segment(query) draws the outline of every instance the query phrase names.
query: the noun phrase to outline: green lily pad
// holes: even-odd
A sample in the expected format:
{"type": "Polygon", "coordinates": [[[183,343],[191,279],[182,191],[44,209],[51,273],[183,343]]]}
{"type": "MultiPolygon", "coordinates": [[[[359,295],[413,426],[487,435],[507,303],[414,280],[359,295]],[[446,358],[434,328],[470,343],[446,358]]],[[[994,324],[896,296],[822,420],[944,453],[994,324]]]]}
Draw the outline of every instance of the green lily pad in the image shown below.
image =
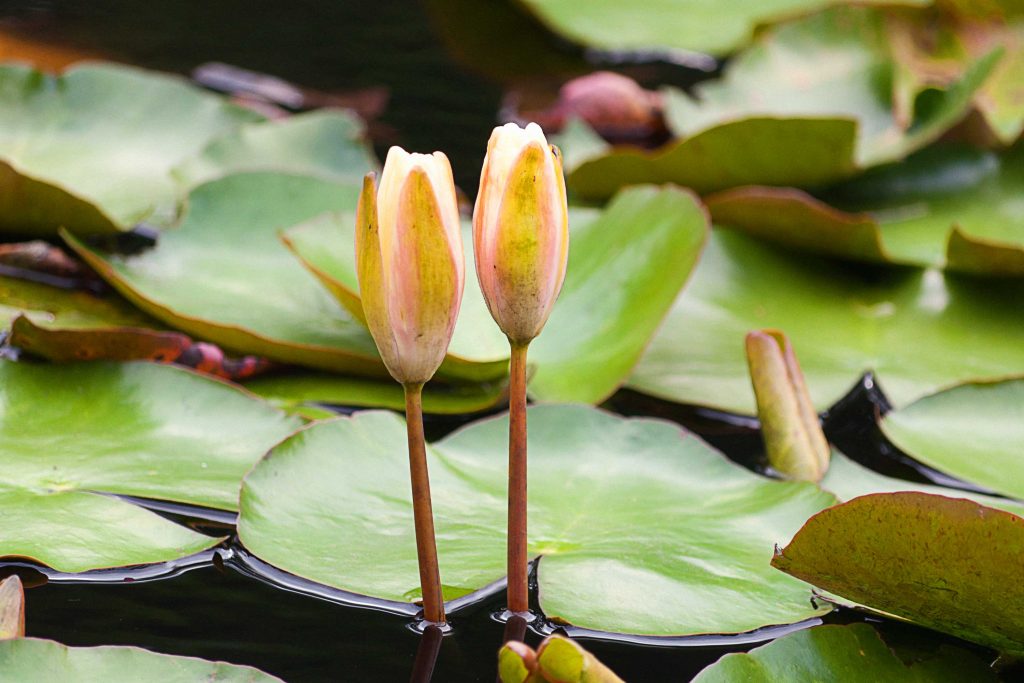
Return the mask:
{"type": "Polygon", "coordinates": [[[1019,303],[1024,297],[1024,283],[1015,280],[1000,282],[963,278],[933,270],[866,272],[824,258],[790,253],[732,230],[714,230],[694,275],[640,361],[627,385],[636,390],[675,402],[701,405],[744,414],[754,414],[755,405],[742,344],[747,331],[772,327],[786,332],[801,362],[814,405],[822,411],[846,393],[865,370],[874,370],[882,390],[897,407],[941,388],[969,380],[1002,377],[1024,371],[1024,326],[1019,303]]]}
{"type": "Polygon", "coordinates": [[[899,448],[921,462],[960,479],[1015,498],[1024,499],[1024,378],[998,382],[964,384],[923,398],[903,408],[887,413],[880,423],[883,432],[899,448]]]}
{"type": "Polygon", "coordinates": [[[951,497],[965,498],[986,506],[1007,511],[1024,517],[1024,503],[995,496],[959,490],[941,486],[908,481],[883,475],[861,465],[838,451],[833,450],[829,469],[826,475],[820,483],[822,488],[834,494],[842,501],[847,501],[860,496],[877,493],[892,493],[904,491],[911,491],[951,497]]]}
{"type": "MultiPolygon", "coordinates": [[[[748,41],[757,26],[837,4],[834,0],[737,0],[727,3],[704,0],[641,1],[627,5],[611,0],[592,0],[582,6],[569,0],[521,0],[523,4],[551,29],[581,44],[611,50],[646,50],[693,51],[723,55],[733,51],[748,41]]],[[[895,0],[883,4],[928,5],[930,0],[895,0]]]]}
{"type": "Polygon", "coordinates": [[[176,367],[146,363],[46,365],[1,362],[0,375],[0,484],[46,499],[49,495],[90,491],[154,498],[230,510],[236,509],[238,488],[243,475],[261,455],[300,425],[299,421],[226,383],[215,381],[176,367]]]}
{"type": "MultiPolygon", "coordinates": [[[[601,212],[575,208],[570,215],[571,245],[566,277],[562,291],[543,333],[530,345],[529,360],[535,368],[528,387],[535,398],[551,401],[599,402],[615,391],[626,377],[694,267],[707,233],[707,217],[694,195],[676,188],[637,187],[624,190],[601,212]]],[[[355,273],[351,216],[323,217],[288,231],[285,241],[345,307],[354,312],[360,307],[355,273]]],[[[504,364],[508,359],[508,343],[491,318],[475,280],[467,284],[460,314],[449,350],[449,361],[504,364]]],[[[473,273],[472,256],[467,253],[467,272],[473,273]]]]}
{"type": "Polygon", "coordinates": [[[728,64],[722,78],[697,85],[693,96],[671,89],[666,100],[666,124],[679,136],[690,136],[725,122],[757,116],[838,118],[857,121],[856,162],[863,167],[902,157],[909,150],[919,148],[932,141],[966,114],[973,96],[1002,56],[998,52],[983,58],[945,90],[933,89],[921,94],[916,83],[903,75],[886,26],[887,14],[868,7],[840,7],[772,28],[728,64]],[[919,94],[928,101],[914,103],[919,94]]]}
{"type": "Polygon", "coordinates": [[[626,146],[610,148],[589,144],[584,154],[568,147],[565,158],[576,161],[577,165],[569,166],[568,187],[583,199],[604,199],[626,185],[641,183],[673,183],[690,188],[702,194],[737,186],[753,184],[806,186],[834,182],[853,175],[857,169],[854,157],[856,122],[847,119],[751,117],[736,121],[725,122],[693,136],[673,141],[652,152],[626,146]],[[792,149],[801,149],[801,154],[788,154],[792,149]]]}
{"type": "Polygon", "coordinates": [[[741,187],[708,197],[708,208],[717,222],[793,248],[855,260],[944,267],[948,270],[997,275],[1024,275],[1024,213],[1019,195],[1024,186],[1024,144],[1001,155],[966,147],[933,147],[913,155],[903,163],[878,168],[825,194],[844,209],[839,209],[796,189],[763,187],[741,187]]]}
{"type": "Polygon", "coordinates": [[[692,683],[774,683],[778,681],[842,681],[846,683],[875,683],[879,681],[899,681],[919,683],[956,683],[962,681],[996,681],[1000,680],[985,661],[965,649],[943,644],[929,652],[904,652],[887,644],[872,627],[866,624],[823,625],[789,634],[749,652],[728,654],[698,674],[692,683]]]}
{"type": "Polygon", "coordinates": [[[571,151],[570,187],[585,198],[606,197],[620,186],[642,182],[674,182],[704,193],[749,184],[796,186],[819,186],[837,181],[861,169],[898,158],[933,141],[968,113],[974,95],[1003,56],[997,50],[975,61],[960,78],[944,88],[924,88],[905,75],[893,53],[884,14],[870,8],[845,6],[777,27],[766,33],[730,63],[723,78],[698,85],[695,97],[673,90],[666,91],[666,122],[679,138],[652,152],[625,147],[603,152],[598,146],[586,145],[590,156],[571,151]]]}
{"type": "Polygon", "coordinates": [[[175,174],[185,185],[192,186],[234,173],[260,171],[277,171],[300,175],[312,175],[339,182],[359,184],[366,173],[377,168],[378,163],[369,145],[364,141],[365,127],[359,118],[347,111],[324,109],[276,120],[247,124],[211,142],[199,155],[188,160],[176,169],[175,174]]]}
{"type": "Polygon", "coordinates": [[[121,360],[174,358],[191,343],[185,334],[164,330],[159,322],[140,312],[117,295],[99,296],[81,291],[63,289],[0,275],[0,328],[10,326],[10,344],[39,356],[58,361],[102,359],[121,360]]]}
{"type": "Polygon", "coordinates": [[[145,220],[165,222],[171,218],[181,189],[171,172],[173,168],[202,150],[210,141],[257,116],[186,83],[182,79],[109,64],[85,64],[54,77],[21,65],[0,66],[0,206],[0,230],[32,235],[52,235],[63,225],[82,235],[115,232],[145,220]]]}
{"type": "Polygon", "coordinates": [[[1024,586],[1019,579],[1019,567],[1024,558],[1024,518],[966,500],[913,492],[866,495],[827,509],[811,517],[786,548],[776,554],[772,564],[783,571],[852,601],[1015,655],[1024,652],[1024,626],[1018,617],[1024,601],[1024,586]]]}
{"type": "Polygon", "coordinates": [[[50,683],[68,681],[102,681],[106,683],[136,683],[141,680],[158,681],[162,683],[195,683],[202,680],[211,683],[282,683],[280,679],[251,667],[204,660],[197,658],[159,654],[141,648],[124,646],[70,647],[53,641],[31,638],[25,638],[0,642],[0,669],[9,680],[21,683],[50,683]]]}
{"type": "MultiPolygon", "coordinates": [[[[271,375],[254,378],[244,384],[247,389],[285,410],[292,411],[308,408],[312,404],[320,403],[334,405],[405,410],[404,390],[401,385],[390,379],[376,380],[321,373],[292,373],[283,375],[271,375]]],[[[423,390],[423,411],[430,414],[463,414],[485,410],[499,404],[506,395],[506,386],[500,382],[476,384],[454,384],[431,382],[423,390]]]]}
{"type": "MultiPolygon", "coordinates": [[[[786,539],[807,516],[835,501],[812,484],[769,480],[733,464],[697,438],[666,422],[622,418],[585,406],[539,405],[529,409],[531,468],[530,554],[539,556],[540,607],[548,617],[591,629],[655,635],[744,632],[770,624],[796,622],[822,612],[810,604],[808,591],[768,567],[772,543],[786,539]]],[[[254,554],[288,572],[339,588],[406,604],[418,595],[419,585],[408,480],[405,427],[394,413],[363,412],[355,416],[314,424],[277,446],[246,476],[241,495],[239,538],[254,554]]],[[[428,447],[443,592],[448,600],[478,590],[504,576],[508,417],[479,421],[428,447]]]]}
{"type": "Polygon", "coordinates": [[[331,369],[385,375],[370,334],[329,296],[278,241],[278,231],[328,210],[355,209],[358,188],[309,177],[267,173],[237,174],[202,185],[190,194],[187,213],[179,226],[162,234],[157,247],[132,256],[105,255],[67,234],[67,241],[83,259],[133,304],[171,326],[238,352],[259,355],[276,360],[331,369]]]}

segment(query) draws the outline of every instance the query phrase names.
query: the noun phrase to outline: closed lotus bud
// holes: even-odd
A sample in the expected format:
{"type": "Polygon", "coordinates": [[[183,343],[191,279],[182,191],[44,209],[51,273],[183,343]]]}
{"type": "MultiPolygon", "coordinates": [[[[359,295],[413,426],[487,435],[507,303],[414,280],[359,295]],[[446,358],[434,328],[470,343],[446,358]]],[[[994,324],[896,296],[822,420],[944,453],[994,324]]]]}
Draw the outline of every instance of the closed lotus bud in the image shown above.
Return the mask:
{"type": "Polygon", "coordinates": [[[421,384],[429,380],[444,359],[461,303],[464,280],[464,263],[459,216],[451,167],[444,153],[411,154],[398,147],[391,147],[377,189],[372,172],[365,177],[357,212],[356,248],[357,270],[362,304],[367,324],[386,367],[395,379],[404,384],[421,384]]]}
{"type": "Polygon", "coordinates": [[[473,219],[473,231],[477,273],[482,291],[492,316],[513,344],[526,344],[541,332],[564,281],[568,251],[568,221],[565,185],[560,156],[556,148],[549,146],[540,127],[533,122],[524,129],[511,123],[493,130],[483,166],[473,219]]]}

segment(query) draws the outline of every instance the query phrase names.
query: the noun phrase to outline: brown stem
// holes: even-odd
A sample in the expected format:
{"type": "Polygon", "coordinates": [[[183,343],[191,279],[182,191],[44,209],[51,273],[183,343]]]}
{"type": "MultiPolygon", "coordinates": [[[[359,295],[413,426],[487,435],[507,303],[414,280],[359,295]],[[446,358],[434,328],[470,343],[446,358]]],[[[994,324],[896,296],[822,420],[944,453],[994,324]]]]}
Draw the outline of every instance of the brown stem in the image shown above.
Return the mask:
{"type": "Polygon", "coordinates": [[[507,558],[508,585],[507,590],[508,608],[512,613],[528,612],[527,510],[527,476],[526,365],[528,344],[513,344],[511,350],[509,402],[509,458],[507,558]]]}
{"type": "Polygon", "coordinates": [[[422,416],[422,384],[405,384],[406,415],[414,520],[424,617],[428,621],[441,624],[446,622],[442,595],[436,546],[422,416]]]}

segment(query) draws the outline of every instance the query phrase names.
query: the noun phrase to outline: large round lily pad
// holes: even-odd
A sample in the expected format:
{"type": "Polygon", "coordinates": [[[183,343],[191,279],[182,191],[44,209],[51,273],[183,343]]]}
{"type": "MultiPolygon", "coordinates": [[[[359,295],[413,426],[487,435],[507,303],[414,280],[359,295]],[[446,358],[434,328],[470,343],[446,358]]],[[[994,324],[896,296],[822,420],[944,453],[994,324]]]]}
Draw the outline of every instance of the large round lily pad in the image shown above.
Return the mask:
{"type": "MultiPolygon", "coordinates": [[[[529,386],[531,394],[540,400],[599,402],[615,391],[624,381],[695,266],[707,233],[707,216],[692,193],[676,188],[636,187],[621,191],[602,212],[574,208],[570,214],[571,246],[565,284],[543,333],[530,345],[529,360],[534,369],[529,386]]],[[[353,223],[350,215],[323,216],[288,231],[286,241],[307,266],[354,316],[360,307],[355,271],[353,223]]],[[[489,314],[474,277],[467,284],[460,314],[449,350],[449,362],[505,364],[509,345],[489,314]]],[[[473,272],[472,253],[467,253],[467,272],[473,272]]],[[[465,245],[472,244],[467,233],[465,245]]]]}
{"type": "Polygon", "coordinates": [[[1019,567],[1024,558],[1024,518],[967,500],[913,492],[866,495],[825,510],[812,517],[772,562],[781,570],[849,600],[1003,651],[1018,654],[1024,651],[1024,625],[1018,617],[1024,603],[1024,584],[1019,579],[1019,567]]]}
{"type": "MultiPolygon", "coordinates": [[[[768,567],[773,543],[784,542],[806,517],[836,500],[812,484],[768,480],[735,465],[695,437],[666,422],[626,419],[584,406],[540,405],[529,409],[530,467],[530,553],[539,556],[540,606],[547,616],[590,629],[657,635],[743,632],[770,624],[797,622],[821,612],[810,604],[808,591],[768,567]]],[[[248,549],[279,568],[328,585],[389,600],[407,602],[419,595],[419,587],[408,478],[405,428],[400,418],[390,413],[367,412],[310,426],[278,446],[248,474],[242,490],[239,536],[248,549]]],[[[479,589],[504,576],[507,443],[507,417],[476,422],[428,448],[442,582],[447,600],[479,589]]]]}
{"type": "Polygon", "coordinates": [[[815,407],[825,409],[846,393],[865,370],[874,370],[883,391],[898,407],[945,386],[973,379],[1000,377],[1024,372],[1024,319],[1020,315],[1020,301],[1024,299],[1024,284],[1017,281],[992,281],[958,277],[933,270],[863,271],[828,259],[802,254],[793,254],[734,231],[715,230],[694,275],[628,381],[631,388],[672,401],[708,406],[753,415],[754,403],[742,342],[747,331],[769,327],[786,332],[800,360],[815,407]]]}
{"type": "Polygon", "coordinates": [[[213,139],[258,116],[190,85],[182,79],[115,65],[85,64],[54,78],[24,66],[0,66],[0,201],[0,230],[50,235],[63,225],[82,235],[117,231],[143,220],[167,221],[172,215],[180,187],[171,174],[173,168],[201,150],[213,139]]]}
{"type": "Polygon", "coordinates": [[[1024,499],[1024,378],[1000,382],[964,384],[923,398],[903,408],[887,413],[880,423],[884,433],[899,448],[921,462],[960,479],[1018,499],[1024,499]]]}
{"type": "Polygon", "coordinates": [[[210,683],[282,683],[280,679],[251,667],[204,660],[197,658],[159,654],[141,648],[124,646],[70,647],[53,641],[31,638],[0,641],[0,670],[4,679],[21,683],[63,683],[72,681],[114,683],[136,683],[140,681],[159,681],[163,683],[196,683],[201,680],[210,683]]]}
{"type": "Polygon", "coordinates": [[[964,681],[993,682],[1000,680],[986,661],[965,649],[946,644],[939,645],[934,651],[924,652],[917,648],[904,651],[883,641],[869,624],[852,624],[847,626],[824,625],[796,632],[745,653],[729,654],[699,673],[692,683],[775,683],[779,681],[831,681],[847,683],[877,683],[881,681],[898,681],[910,683],[958,683],[964,681]]]}

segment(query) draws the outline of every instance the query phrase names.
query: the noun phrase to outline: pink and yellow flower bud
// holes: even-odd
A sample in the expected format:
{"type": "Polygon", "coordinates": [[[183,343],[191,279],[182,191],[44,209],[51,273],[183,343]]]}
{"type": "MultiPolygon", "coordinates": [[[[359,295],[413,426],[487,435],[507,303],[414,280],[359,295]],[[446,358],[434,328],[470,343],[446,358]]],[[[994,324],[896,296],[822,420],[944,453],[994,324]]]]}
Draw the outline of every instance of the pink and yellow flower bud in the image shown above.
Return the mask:
{"type": "Polygon", "coordinates": [[[565,184],[560,156],[556,148],[549,146],[539,126],[533,122],[524,129],[512,123],[494,129],[489,141],[473,217],[473,231],[477,273],[482,292],[494,319],[513,344],[525,344],[538,335],[546,322],[563,283],[568,257],[568,220],[565,184]]]}
{"type": "Polygon", "coordinates": [[[444,153],[411,154],[398,147],[391,147],[377,188],[372,173],[365,177],[357,213],[356,252],[360,295],[367,324],[386,367],[395,379],[404,384],[423,384],[432,377],[445,357],[461,303],[464,281],[464,260],[458,209],[451,167],[444,153]]]}

